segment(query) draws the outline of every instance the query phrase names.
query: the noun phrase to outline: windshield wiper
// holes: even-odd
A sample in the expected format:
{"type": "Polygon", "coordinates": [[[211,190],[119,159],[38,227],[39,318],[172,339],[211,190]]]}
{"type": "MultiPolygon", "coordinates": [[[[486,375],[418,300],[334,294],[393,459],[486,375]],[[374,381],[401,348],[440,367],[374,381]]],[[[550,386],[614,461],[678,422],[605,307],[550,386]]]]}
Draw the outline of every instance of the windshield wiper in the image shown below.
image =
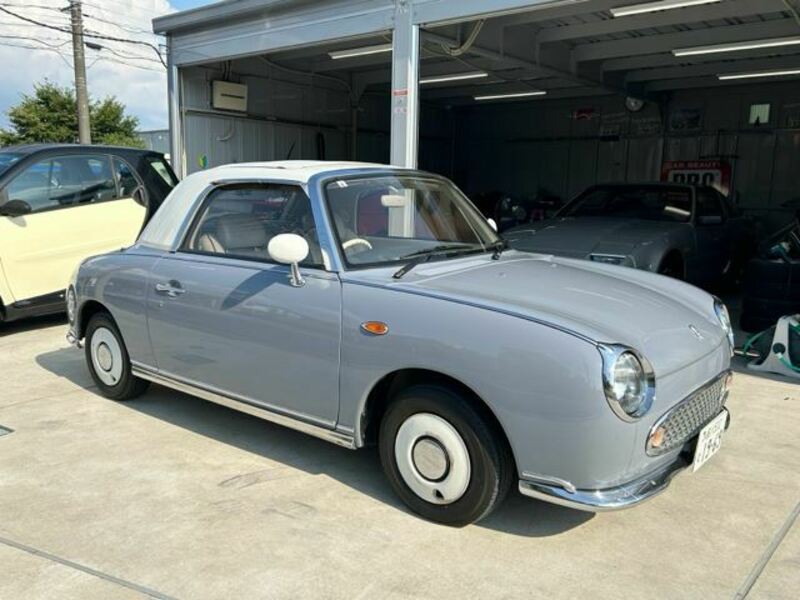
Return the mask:
{"type": "Polygon", "coordinates": [[[430,260],[433,256],[441,254],[454,254],[458,251],[466,251],[471,252],[475,249],[460,244],[456,245],[441,245],[411,253],[402,257],[413,259],[393,274],[393,279],[399,279],[415,267],[430,260]]]}

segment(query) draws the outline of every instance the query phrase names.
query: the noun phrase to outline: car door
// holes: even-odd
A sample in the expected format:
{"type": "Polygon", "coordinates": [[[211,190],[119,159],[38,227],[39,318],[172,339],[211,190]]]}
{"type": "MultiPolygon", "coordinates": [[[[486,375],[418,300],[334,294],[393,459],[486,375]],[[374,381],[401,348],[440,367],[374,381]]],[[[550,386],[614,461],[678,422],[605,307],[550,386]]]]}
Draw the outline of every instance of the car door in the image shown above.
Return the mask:
{"type": "Polygon", "coordinates": [[[180,250],[160,259],[151,273],[151,293],[148,308],[149,332],[159,372],[238,399],[333,428],[338,412],[339,350],[341,322],[341,294],[339,276],[324,270],[309,199],[299,186],[257,183],[217,187],[206,198],[180,250]],[[266,247],[274,235],[291,232],[303,234],[313,251],[300,268],[306,284],[296,288],[289,283],[289,267],[272,262],[266,247]]]}
{"type": "Polygon", "coordinates": [[[6,185],[0,194],[0,202],[21,201],[27,204],[27,213],[14,217],[0,216],[0,259],[10,288],[17,302],[63,292],[73,271],[83,259],[133,244],[140,231],[145,217],[145,207],[130,196],[121,195],[112,168],[111,157],[100,154],[72,154],[39,160],[26,167],[6,185]]]}
{"type": "Polygon", "coordinates": [[[699,278],[705,281],[712,281],[720,277],[729,266],[731,241],[721,200],[713,190],[698,188],[696,192],[695,232],[697,251],[697,266],[699,278]]]}

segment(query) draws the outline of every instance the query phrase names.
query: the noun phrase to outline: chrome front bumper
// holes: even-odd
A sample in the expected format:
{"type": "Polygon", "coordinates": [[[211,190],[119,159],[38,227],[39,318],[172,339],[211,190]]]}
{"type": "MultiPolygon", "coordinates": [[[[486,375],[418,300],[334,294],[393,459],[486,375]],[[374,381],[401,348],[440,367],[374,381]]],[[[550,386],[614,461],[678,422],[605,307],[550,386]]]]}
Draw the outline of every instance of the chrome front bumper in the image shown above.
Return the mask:
{"type": "MultiPolygon", "coordinates": [[[[519,492],[526,496],[575,509],[592,512],[599,512],[619,510],[635,506],[658,495],[668,487],[674,477],[691,465],[691,461],[679,456],[674,462],[644,477],[613,488],[591,490],[575,489],[569,490],[572,486],[555,485],[541,481],[534,481],[522,479],[519,482],[519,492]]],[[[730,422],[730,415],[728,415],[728,425],[730,422]]]]}

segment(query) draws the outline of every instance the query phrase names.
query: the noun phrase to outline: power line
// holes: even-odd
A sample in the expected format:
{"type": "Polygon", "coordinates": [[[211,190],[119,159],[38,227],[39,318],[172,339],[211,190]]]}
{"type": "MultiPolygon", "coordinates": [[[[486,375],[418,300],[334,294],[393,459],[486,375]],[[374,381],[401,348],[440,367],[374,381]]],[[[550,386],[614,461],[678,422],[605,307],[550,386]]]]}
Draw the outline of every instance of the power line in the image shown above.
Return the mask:
{"type": "Polygon", "coordinates": [[[50,47],[37,46],[18,44],[10,42],[0,42],[0,46],[14,47],[32,50],[40,50],[53,52],[57,54],[61,59],[69,68],[73,68],[73,65],[69,61],[66,55],[56,48],[50,47]]]}
{"type": "MultiPolygon", "coordinates": [[[[137,60],[141,60],[154,63],[159,64],[159,61],[153,58],[140,55],[123,53],[115,50],[109,46],[105,45],[100,47],[98,51],[105,50],[121,58],[128,59],[137,60]]],[[[91,46],[87,46],[91,49],[94,50],[91,46]]]]}
{"type": "Polygon", "coordinates": [[[111,13],[118,10],[124,10],[127,12],[137,12],[144,17],[152,20],[152,19],[169,13],[169,11],[163,12],[159,12],[155,9],[142,8],[127,2],[121,2],[117,0],[101,0],[102,4],[99,2],[83,0],[83,5],[98,9],[104,12],[111,13]],[[120,6],[109,8],[108,4],[112,2],[120,6]]]}
{"type": "Polygon", "coordinates": [[[106,24],[111,25],[128,32],[138,34],[146,34],[154,37],[159,36],[164,36],[161,34],[156,34],[148,30],[136,27],[127,27],[117,22],[99,17],[84,12],[84,17],[92,19],[106,24]]]}
{"type": "Polygon", "coordinates": [[[33,41],[38,42],[46,46],[53,48],[58,48],[62,47],[70,42],[72,40],[61,40],[57,38],[33,38],[26,36],[9,35],[5,34],[0,34],[0,38],[5,39],[16,39],[28,41],[33,41]],[[62,43],[57,44],[52,44],[47,42],[49,41],[58,41],[62,43]]]}
{"type": "MultiPolygon", "coordinates": [[[[148,42],[117,37],[93,33],[89,33],[83,32],[82,37],[88,37],[96,39],[101,39],[140,45],[146,46],[152,49],[158,57],[162,65],[166,68],[167,64],[163,59],[159,50],[155,45],[148,42]]],[[[0,5],[0,11],[29,23],[64,33],[70,33],[69,30],[18,14],[0,5]]]]}

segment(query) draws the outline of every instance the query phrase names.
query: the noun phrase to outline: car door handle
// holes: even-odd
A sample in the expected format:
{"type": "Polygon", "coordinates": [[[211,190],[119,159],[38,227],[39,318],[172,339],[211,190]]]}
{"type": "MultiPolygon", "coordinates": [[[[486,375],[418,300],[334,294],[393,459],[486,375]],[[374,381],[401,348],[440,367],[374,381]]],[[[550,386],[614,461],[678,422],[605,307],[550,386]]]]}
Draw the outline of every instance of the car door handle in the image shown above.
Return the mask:
{"type": "Polygon", "coordinates": [[[174,298],[185,293],[185,291],[178,282],[171,281],[167,283],[157,283],[155,286],[155,290],[158,294],[163,295],[174,298]]]}

